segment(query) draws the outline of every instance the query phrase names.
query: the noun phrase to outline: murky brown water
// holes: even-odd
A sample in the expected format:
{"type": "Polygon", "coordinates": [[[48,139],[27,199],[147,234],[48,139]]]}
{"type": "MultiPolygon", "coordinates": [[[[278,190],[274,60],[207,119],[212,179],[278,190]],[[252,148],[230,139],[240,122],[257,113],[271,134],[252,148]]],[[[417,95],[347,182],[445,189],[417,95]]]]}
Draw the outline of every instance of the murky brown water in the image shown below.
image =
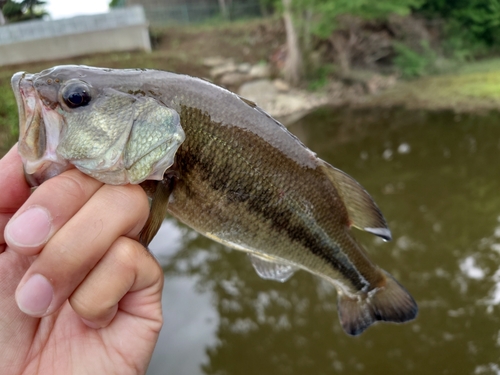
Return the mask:
{"type": "Polygon", "coordinates": [[[395,240],[386,243],[357,231],[374,261],[391,273],[411,292],[419,304],[420,312],[416,321],[403,325],[377,324],[358,337],[350,337],[343,333],[337,318],[335,291],[328,284],[304,272],[299,272],[284,284],[262,280],[257,276],[244,253],[230,250],[201,236],[171,219],[167,220],[151,246],[165,268],[164,312],[165,325],[154,355],[148,374],[190,375],[323,374],[500,374],[500,115],[475,116],[446,113],[410,112],[403,110],[364,111],[356,110],[324,110],[308,116],[290,129],[321,157],[359,180],[373,196],[388,220],[395,240]]]}

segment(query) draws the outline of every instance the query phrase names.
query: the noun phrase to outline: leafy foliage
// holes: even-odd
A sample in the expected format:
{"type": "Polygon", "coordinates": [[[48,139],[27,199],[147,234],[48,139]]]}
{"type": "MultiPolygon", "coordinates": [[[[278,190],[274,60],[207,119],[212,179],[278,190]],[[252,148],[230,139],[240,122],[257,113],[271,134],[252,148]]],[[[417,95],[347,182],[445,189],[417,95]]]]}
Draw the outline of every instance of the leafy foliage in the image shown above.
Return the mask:
{"type": "Polygon", "coordinates": [[[9,1],[6,1],[2,8],[2,11],[6,19],[10,21],[14,21],[19,18],[22,17],[23,13],[23,6],[19,3],[15,2],[11,0],[7,0],[9,1]]]}
{"type": "Polygon", "coordinates": [[[422,42],[422,47],[423,53],[414,50],[402,43],[394,43],[393,45],[397,55],[394,61],[395,66],[399,69],[403,77],[410,78],[418,77],[432,72],[436,56],[435,52],[429,47],[428,43],[422,42]]]}
{"type": "Polygon", "coordinates": [[[109,7],[112,8],[121,7],[125,6],[125,0],[111,0],[109,3],[109,7]]]}
{"type": "Polygon", "coordinates": [[[10,88],[9,79],[0,79],[0,152],[0,156],[4,150],[4,149],[13,144],[18,136],[18,129],[17,106],[14,96],[10,88]]]}
{"type": "Polygon", "coordinates": [[[335,69],[335,67],[331,64],[325,64],[318,67],[309,74],[308,81],[307,89],[310,91],[317,91],[322,89],[327,86],[331,76],[335,69]]]}
{"type": "Polygon", "coordinates": [[[319,37],[328,38],[337,26],[337,21],[338,17],[347,14],[365,19],[380,19],[394,13],[402,15],[409,14],[412,8],[421,6],[422,0],[342,0],[296,0],[296,8],[299,10],[306,10],[311,11],[316,15],[314,25],[311,31],[319,37]]]}
{"type": "Polygon", "coordinates": [[[10,22],[16,22],[41,18],[48,13],[42,8],[47,2],[40,0],[24,0],[20,1],[6,0],[2,8],[2,11],[6,19],[10,22]]]}
{"type": "Polygon", "coordinates": [[[473,48],[480,49],[486,47],[500,45],[500,0],[426,0],[418,11],[428,17],[439,17],[447,21],[447,36],[452,39],[454,44],[461,44],[461,48],[473,48]]]}

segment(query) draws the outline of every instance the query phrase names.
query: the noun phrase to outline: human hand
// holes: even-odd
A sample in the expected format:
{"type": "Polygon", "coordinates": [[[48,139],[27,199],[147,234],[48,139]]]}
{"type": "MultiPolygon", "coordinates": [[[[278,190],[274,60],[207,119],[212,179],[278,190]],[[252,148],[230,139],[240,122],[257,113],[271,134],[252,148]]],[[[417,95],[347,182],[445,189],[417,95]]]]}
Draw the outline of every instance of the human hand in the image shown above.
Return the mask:
{"type": "Polygon", "coordinates": [[[137,185],[117,186],[104,185],[74,169],[46,181],[30,195],[30,189],[25,180],[16,145],[0,162],[0,374],[141,374],[146,372],[162,323],[161,294],[163,283],[162,270],[154,258],[136,241],[148,215],[148,202],[144,191],[137,185]]]}

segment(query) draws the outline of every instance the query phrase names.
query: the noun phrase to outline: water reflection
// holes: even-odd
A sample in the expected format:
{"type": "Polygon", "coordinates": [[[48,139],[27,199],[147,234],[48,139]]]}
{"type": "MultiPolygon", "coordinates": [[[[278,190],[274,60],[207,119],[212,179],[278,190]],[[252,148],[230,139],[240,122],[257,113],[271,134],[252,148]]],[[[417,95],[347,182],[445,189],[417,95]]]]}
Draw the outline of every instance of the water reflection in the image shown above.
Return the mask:
{"type": "MultiPolygon", "coordinates": [[[[193,276],[170,276],[166,274],[162,300],[164,305],[163,313],[165,322],[147,374],[203,374],[201,366],[208,363],[209,359],[206,353],[206,347],[213,345],[217,342],[216,330],[219,323],[219,314],[212,305],[212,294],[207,291],[201,291],[196,288],[200,278],[193,276]]],[[[171,220],[166,220],[149,247],[163,266],[169,265],[178,252],[183,249],[185,239],[196,238],[197,233],[184,231],[171,220]]],[[[179,270],[187,270],[186,266],[179,263],[179,270]]]]}
{"type": "Polygon", "coordinates": [[[284,374],[330,373],[391,374],[412,373],[453,374],[457,373],[500,374],[500,176],[498,172],[500,145],[499,114],[476,116],[399,110],[367,111],[348,110],[319,111],[296,124],[290,129],[321,157],[359,180],[374,197],[387,218],[395,240],[387,244],[372,236],[357,232],[357,237],[366,245],[371,258],[392,274],[408,288],[419,303],[420,315],[414,323],[403,325],[378,324],[358,338],[347,337],[342,331],[337,319],[335,290],[329,284],[301,271],[284,284],[259,279],[243,253],[232,251],[199,235],[173,220],[167,220],[152,246],[165,269],[164,313],[166,322],[150,368],[149,374],[284,374]]]}

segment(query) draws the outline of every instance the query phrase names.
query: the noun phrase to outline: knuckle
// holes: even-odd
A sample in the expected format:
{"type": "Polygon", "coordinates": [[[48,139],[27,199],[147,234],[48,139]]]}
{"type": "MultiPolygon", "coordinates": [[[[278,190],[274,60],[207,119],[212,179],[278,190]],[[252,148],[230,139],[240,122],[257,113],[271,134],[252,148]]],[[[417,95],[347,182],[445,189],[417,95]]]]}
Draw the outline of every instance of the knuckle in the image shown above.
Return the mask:
{"type": "Polygon", "coordinates": [[[64,194],[70,196],[76,200],[80,201],[88,199],[87,194],[86,178],[82,174],[70,173],[64,173],[52,179],[49,179],[46,184],[46,188],[54,194],[60,196],[64,194]]]}
{"type": "Polygon", "coordinates": [[[149,201],[144,191],[141,187],[136,185],[116,186],[107,185],[103,188],[108,196],[107,198],[119,212],[123,212],[123,219],[125,223],[124,233],[128,234],[138,232],[144,225],[149,214],[149,201]]]}
{"type": "Polygon", "coordinates": [[[119,237],[113,245],[114,250],[109,253],[113,258],[113,261],[116,266],[126,271],[130,271],[135,269],[137,264],[137,259],[139,254],[138,247],[140,245],[133,240],[125,237],[119,237]]]}
{"type": "Polygon", "coordinates": [[[121,237],[116,240],[113,246],[113,251],[111,251],[109,255],[113,257],[112,261],[115,266],[120,269],[120,272],[124,274],[135,275],[135,283],[138,279],[142,280],[139,284],[144,286],[143,284],[151,285],[159,282],[159,287],[161,288],[163,284],[163,270],[154,256],[138,242],[132,239],[125,237],[121,237]]]}
{"type": "Polygon", "coordinates": [[[108,316],[113,309],[114,305],[110,305],[107,301],[101,301],[84,291],[79,292],[78,290],[69,298],[69,302],[74,311],[81,317],[87,320],[94,321],[100,320],[108,316]]]}
{"type": "Polygon", "coordinates": [[[126,207],[128,212],[131,208],[135,212],[143,213],[148,211],[149,207],[148,199],[144,191],[140,186],[135,185],[117,186],[107,185],[104,187],[106,191],[114,202],[121,207],[126,207]]]}

